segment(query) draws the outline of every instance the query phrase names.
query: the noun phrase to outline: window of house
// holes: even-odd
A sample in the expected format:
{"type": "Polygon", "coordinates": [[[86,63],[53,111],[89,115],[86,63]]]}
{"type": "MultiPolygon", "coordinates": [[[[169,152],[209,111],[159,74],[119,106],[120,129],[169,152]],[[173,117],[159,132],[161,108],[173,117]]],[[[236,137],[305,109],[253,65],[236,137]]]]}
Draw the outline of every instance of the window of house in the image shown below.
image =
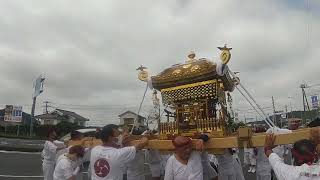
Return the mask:
{"type": "Polygon", "coordinates": [[[124,124],[134,124],[134,118],[124,118],[124,124]]]}
{"type": "Polygon", "coordinates": [[[44,125],[53,125],[54,124],[54,120],[44,120],[44,125]]]}

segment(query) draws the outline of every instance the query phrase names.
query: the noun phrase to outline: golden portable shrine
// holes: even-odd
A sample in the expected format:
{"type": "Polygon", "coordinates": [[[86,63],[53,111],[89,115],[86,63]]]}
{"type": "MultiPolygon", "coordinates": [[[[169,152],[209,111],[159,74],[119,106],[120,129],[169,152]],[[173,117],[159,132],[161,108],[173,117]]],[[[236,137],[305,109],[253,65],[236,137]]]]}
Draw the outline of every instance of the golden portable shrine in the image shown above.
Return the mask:
{"type": "MultiPolygon", "coordinates": [[[[166,69],[157,75],[150,77],[146,67],[141,66],[137,70],[139,69],[138,78],[147,83],[147,92],[148,87],[154,90],[153,96],[154,105],[159,106],[159,99],[157,96],[157,91],[161,92],[163,106],[167,107],[164,111],[167,117],[167,122],[160,122],[160,112],[158,115],[158,129],[159,135],[149,136],[148,149],[156,149],[162,151],[170,151],[174,150],[171,140],[173,136],[180,135],[192,137],[194,148],[197,141],[199,141],[198,136],[204,133],[210,137],[209,141],[205,143],[205,150],[217,154],[223,153],[224,148],[243,147],[255,147],[264,146],[265,137],[265,133],[252,133],[251,128],[239,128],[237,134],[232,133],[228,131],[227,122],[231,120],[232,108],[230,102],[230,92],[237,88],[242,95],[244,94],[239,90],[238,86],[243,86],[233,72],[229,70],[227,65],[231,57],[230,48],[225,46],[218,48],[221,50],[220,61],[216,63],[208,59],[204,58],[196,59],[195,53],[191,52],[187,57],[186,63],[180,64],[176,64],[166,69]]],[[[310,138],[311,130],[310,128],[295,130],[289,134],[279,134],[276,139],[275,144],[291,144],[298,140],[310,138]]],[[[90,147],[103,143],[98,139],[86,138],[81,141],[73,141],[68,144],[80,144],[90,147]]]]}
{"type": "MultiPolygon", "coordinates": [[[[199,59],[195,59],[195,53],[191,52],[188,56],[187,63],[175,65],[166,69],[158,75],[151,77],[152,87],[161,92],[162,100],[163,105],[174,110],[174,112],[166,111],[167,117],[174,117],[173,121],[162,122],[159,125],[159,139],[169,139],[173,136],[179,134],[185,136],[193,137],[200,133],[205,133],[211,137],[222,137],[227,134],[226,127],[226,119],[228,116],[227,111],[226,92],[230,92],[234,90],[234,80],[227,73],[220,76],[217,72],[217,64],[205,58],[199,59]]],[[[229,48],[224,47],[223,54],[227,55],[221,56],[224,63],[228,62],[230,58],[230,53],[229,48]]],[[[144,69],[140,71],[145,71],[144,69]]]]}

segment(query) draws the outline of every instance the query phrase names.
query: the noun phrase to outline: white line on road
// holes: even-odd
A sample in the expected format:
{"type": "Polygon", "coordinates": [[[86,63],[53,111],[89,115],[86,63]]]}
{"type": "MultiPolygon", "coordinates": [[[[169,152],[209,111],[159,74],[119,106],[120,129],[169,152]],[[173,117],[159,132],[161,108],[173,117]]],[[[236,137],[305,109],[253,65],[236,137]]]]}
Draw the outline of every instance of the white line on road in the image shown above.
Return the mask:
{"type": "Polygon", "coordinates": [[[0,177],[13,178],[43,178],[43,176],[22,176],[8,175],[0,175],[0,177]]]}
{"type": "MultiPolygon", "coordinates": [[[[0,175],[0,177],[13,178],[43,178],[43,176],[23,176],[9,175],[0,175]]],[[[81,172],[84,174],[88,174],[88,172],[81,172]]]]}
{"type": "Polygon", "coordinates": [[[41,154],[41,152],[29,152],[15,151],[10,151],[0,150],[0,153],[17,154],[41,154]]]}

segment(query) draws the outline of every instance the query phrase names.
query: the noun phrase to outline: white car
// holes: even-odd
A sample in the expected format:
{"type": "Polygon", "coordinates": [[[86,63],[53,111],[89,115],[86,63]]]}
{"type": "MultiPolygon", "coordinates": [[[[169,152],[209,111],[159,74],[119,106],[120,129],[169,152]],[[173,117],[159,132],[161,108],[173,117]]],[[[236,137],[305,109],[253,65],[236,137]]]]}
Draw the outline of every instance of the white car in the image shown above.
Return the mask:
{"type": "MultiPolygon", "coordinates": [[[[96,131],[96,129],[94,128],[90,128],[86,129],[81,129],[75,130],[83,134],[84,137],[95,137],[96,131]]],[[[61,138],[60,137],[60,141],[65,142],[69,141],[71,138],[71,133],[69,133],[67,134],[61,138]]]]}

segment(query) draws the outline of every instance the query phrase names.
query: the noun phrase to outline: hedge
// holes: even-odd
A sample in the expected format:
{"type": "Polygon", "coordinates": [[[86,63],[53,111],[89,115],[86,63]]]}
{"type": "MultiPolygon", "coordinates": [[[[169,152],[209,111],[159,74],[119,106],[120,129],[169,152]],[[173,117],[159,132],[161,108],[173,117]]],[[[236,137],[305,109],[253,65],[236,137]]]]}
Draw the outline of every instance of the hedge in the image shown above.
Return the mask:
{"type": "Polygon", "coordinates": [[[48,131],[53,128],[56,130],[58,137],[61,137],[68,133],[69,133],[73,130],[84,128],[83,126],[80,126],[74,123],[65,122],[61,122],[54,126],[50,125],[42,125],[36,124],[34,125],[33,134],[34,132],[33,137],[30,137],[29,134],[30,126],[28,125],[19,125],[19,136],[17,136],[18,126],[18,125],[11,126],[7,126],[5,127],[0,125],[0,137],[6,137],[10,138],[11,137],[22,138],[41,139],[45,139],[47,136],[48,131]]]}

